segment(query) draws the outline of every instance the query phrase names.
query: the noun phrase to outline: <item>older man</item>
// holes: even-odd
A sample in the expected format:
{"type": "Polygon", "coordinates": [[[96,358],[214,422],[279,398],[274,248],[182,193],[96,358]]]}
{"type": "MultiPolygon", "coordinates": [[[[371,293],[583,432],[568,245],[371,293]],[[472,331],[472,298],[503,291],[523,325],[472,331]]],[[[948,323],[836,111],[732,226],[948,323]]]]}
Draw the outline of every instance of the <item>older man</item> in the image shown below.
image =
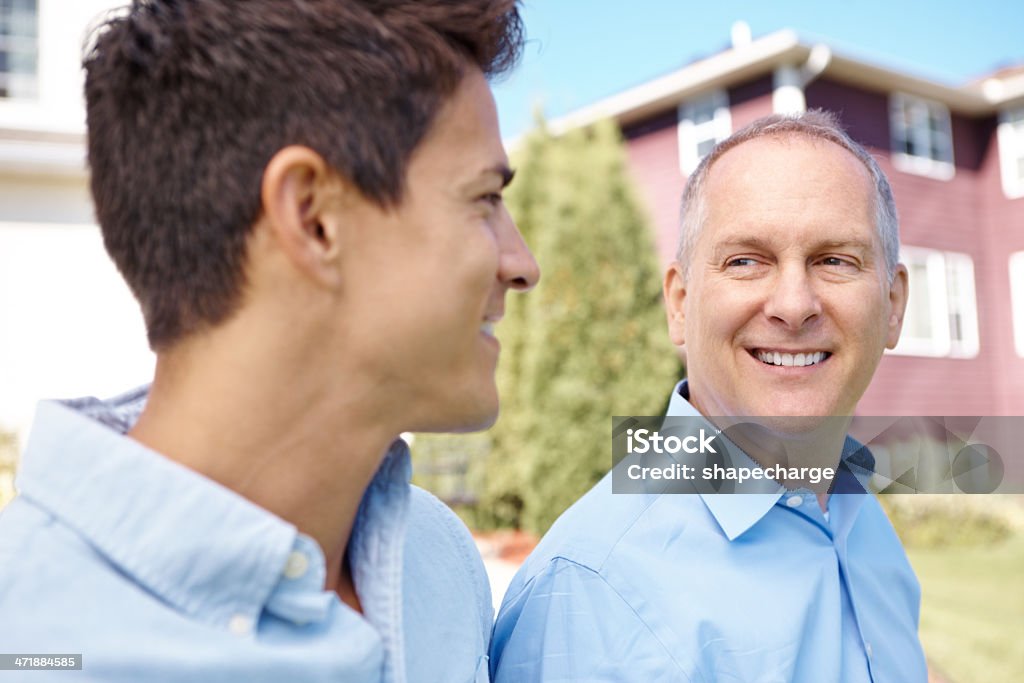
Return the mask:
{"type": "MultiPolygon", "coordinates": [[[[19,496],[0,516],[0,638],[5,653],[80,655],[78,681],[387,681],[485,681],[492,611],[486,574],[467,530],[437,499],[409,484],[409,454],[400,432],[478,429],[493,422],[499,409],[494,374],[500,347],[493,333],[509,290],[527,290],[539,277],[535,263],[501,200],[511,176],[487,79],[514,64],[523,40],[515,0],[140,0],[102,27],[85,63],[92,192],[106,247],[140,303],[158,365],[152,386],[109,401],[43,402],[24,456],[19,496]]],[[[67,680],[66,673],[33,672],[16,680],[67,680]]],[[[15,661],[62,668],[69,657],[15,661]]]]}
{"type": "MultiPolygon", "coordinates": [[[[511,583],[498,618],[492,645],[492,671],[498,683],[525,681],[728,681],[799,682],[924,681],[927,673],[917,634],[919,587],[899,542],[876,500],[868,494],[837,494],[836,482],[813,490],[799,482],[750,481],[728,494],[709,489],[688,496],[663,493],[615,494],[610,474],[560,518],[511,583]]],[[[885,348],[893,348],[899,337],[907,294],[907,272],[899,263],[896,213],[889,184],[873,159],[826,114],[813,112],[793,117],[774,116],[757,121],[717,146],[690,178],[684,195],[681,247],[663,285],[671,339],[685,348],[689,380],[674,388],[668,415],[757,424],[776,444],[799,445],[821,425],[851,414],[869,383],[885,348]]],[[[856,449],[852,441],[823,429],[814,442],[817,462],[850,473],[843,465],[856,449]]],[[[778,465],[763,438],[737,439],[752,467],[778,465]]]]}

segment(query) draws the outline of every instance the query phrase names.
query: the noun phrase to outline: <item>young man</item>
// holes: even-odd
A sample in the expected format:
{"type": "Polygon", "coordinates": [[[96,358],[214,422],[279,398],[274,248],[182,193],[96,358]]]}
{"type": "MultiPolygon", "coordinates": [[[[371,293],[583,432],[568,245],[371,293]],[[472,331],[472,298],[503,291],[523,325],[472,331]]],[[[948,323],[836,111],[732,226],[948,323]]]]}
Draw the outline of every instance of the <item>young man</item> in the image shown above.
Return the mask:
{"type": "Polygon", "coordinates": [[[907,296],[907,270],[898,263],[898,224],[890,185],[870,154],[846,135],[831,116],[812,111],[796,117],[768,116],[737,132],[709,154],[688,181],[683,200],[681,245],[677,261],[667,272],[664,289],[671,339],[686,350],[688,378],[673,391],[668,416],[740,426],[736,464],[778,472],[786,461],[840,469],[833,482],[749,480],[730,493],[695,485],[689,496],[652,493],[613,495],[610,474],[559,519],[511,584],[498,617],[491,651],[496,683],[527,681],[753,681],[794,683],[892,681],[924,683],[927,671],[917,633],[920,590],[901,546],[877,501],[853,479],[858,449],[845,435],[847,419],[869,384],[883,352],[898,342],[907,296]]]}
{"type": "Polygon", "coordinates": [[[538,280],[538,268],[501,201],[502,190],[511,178],[486,77],[510,69],[521,50],[521,23],[513,0],[248,0],[150,0],[104,25],[85,61],[90,163],[96,209],[107,249],[141,304],[158,367],[152,386],[109,401],[43,402],[24,457],[19,496],[0,516],[0,641],[5,652],[82,654],[79,681],[484,681],[492,612],[486,575],[466,528],[434,497],[409,485],[409,455],[400,432],[472,430],[492,424],[499,406],[493,377],[500,349],[494,333],[508,289],[527,290],[538,280]]]}

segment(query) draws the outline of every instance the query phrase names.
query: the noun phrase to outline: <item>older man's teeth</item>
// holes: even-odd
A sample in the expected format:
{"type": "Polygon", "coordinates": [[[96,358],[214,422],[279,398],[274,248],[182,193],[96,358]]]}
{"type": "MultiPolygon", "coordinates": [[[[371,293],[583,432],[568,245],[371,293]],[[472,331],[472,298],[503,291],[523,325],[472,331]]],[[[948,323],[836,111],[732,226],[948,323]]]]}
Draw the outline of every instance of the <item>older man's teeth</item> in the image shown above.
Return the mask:
{"type": "Polygon", "coordinates": [[[802,367],[816,364],[825,359],[829,355],[825,352],[803,353],[796,354],[765,351],[758,351],[756,355],[758,359],[767,364],[786,367],[802,367]]]}

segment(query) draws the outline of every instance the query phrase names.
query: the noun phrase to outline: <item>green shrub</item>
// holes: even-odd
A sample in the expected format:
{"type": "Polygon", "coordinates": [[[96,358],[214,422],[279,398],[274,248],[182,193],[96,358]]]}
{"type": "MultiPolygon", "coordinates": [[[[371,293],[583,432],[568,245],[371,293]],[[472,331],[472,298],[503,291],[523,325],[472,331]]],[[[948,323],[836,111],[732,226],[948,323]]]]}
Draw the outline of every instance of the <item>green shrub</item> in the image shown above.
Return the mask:
{"type": "Polygon", "coordinates": [[[541,266],[542,278],[533,293],[507,296],[505,319],[497,329],[503,347],[497,373],[502,413],[495,427],[484,435],[417,435],[413,447],[415,480],[455,506],[470,526],[480,529],[513,527],[543,534],[557,516],[611,468],[611,416],[660,414],[681,368],[667,335],[661,298],[661,275],[653,243],[653,232],[630,183],[623,143],[616,125],[608,121],[558,137],[551,136],[541,123],[512,158],[517,178],[506,193],[506,204],[541,266]]]}
{"type": "Polygon", "coordinates": [[[661,274],[653,243],[653,232],[631,185],[623,143],[615,123],[608,121],[558,137],[551,136],[541,124],[512,157],[518,176],[506,195],[508,206],[542,268],[540,284],[529,295],[508,297],[506,318],[497,331],[504,345],[498,373],[502,415],[492,433],[493,445],[486,457],[474,462],[482,484],[475,516],[480,526],[511,526],[541,533],[611,467],[611,416],[660,413],[680,367],[667,335],[661,298],[661,274]]]}

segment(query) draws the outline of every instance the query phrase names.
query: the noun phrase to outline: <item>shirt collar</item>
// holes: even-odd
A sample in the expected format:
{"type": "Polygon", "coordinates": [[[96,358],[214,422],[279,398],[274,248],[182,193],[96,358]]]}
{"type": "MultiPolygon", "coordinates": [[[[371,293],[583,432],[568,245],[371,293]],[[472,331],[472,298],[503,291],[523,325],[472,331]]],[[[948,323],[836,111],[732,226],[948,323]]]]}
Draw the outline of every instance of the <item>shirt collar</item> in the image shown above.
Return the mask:
{"type": "MultiPolygon", "coordinates": [[[[765,516],[786,492],[785,487],[775,481],[750,479],[738,485],[733,493],[717,493],[703,491],[699,493],[707,508],[729,540],[734,540],[744,533],[765,516]]],[[[846,437],[832,493],[865,493],[869,476],[874,466],[874,459],[868,450],[854,439],[846,437]]],[[[701,413],[689,402],[688,382],[684,380],[677,384],[673,391],[667,412],[668,417],[702,417],[701,413]]],[[[732,448],[730,454],[733,466],[754,468],[760,466],[739,448],[732,448]]]]}
{"type": "MultiPolygon", "coordinates": [[[[750,528],[768,512],[783,494],[786,488],[771,480],[755,480],[751,479],[736,486],[735,493],[722,493],[700,492],[699,494],[709,511],[729,540],[734,540],[750,528]]],[[[701,413],[690,403],[687,380],[682,380],[673,391],[667,412],[669,417],[701,417],[701,413]]],[[[740,449],[736,449],[731,452],[733,467],[757,467],[756,463],[740,449]]]]}
{"type": "MultiPolygon", "coordinates": [[[[143,410],[148,390],[145,386],[106,402],[95,398],[41,402],[18,478],[20,494],[41,506],[74,530],[117,568],[164,601],[192,617],[222,627],[241,616],[255,624],[264,608],[287,619],[311,622],[325,617],[333,596],[323,590],[324,559],[318,545],[292,525],[222,485],[151,450],[124,435],[143,410]],[[301,582],[281,580],[292,551],[304,552],[310,560],[311,569],[301,582]]],[[[402,494],[410,478],[409,453],[400,440],[389,451],[370,486],[378,499],[382,493],[402,494]]],[[[385,523],[389,528],[404,525],[404,498],[389,511],[360,509],[353,534],[367,534],[362,526],[385,523]]],[[[367,560],[357,551],[352,564],[367,560]]]]}

